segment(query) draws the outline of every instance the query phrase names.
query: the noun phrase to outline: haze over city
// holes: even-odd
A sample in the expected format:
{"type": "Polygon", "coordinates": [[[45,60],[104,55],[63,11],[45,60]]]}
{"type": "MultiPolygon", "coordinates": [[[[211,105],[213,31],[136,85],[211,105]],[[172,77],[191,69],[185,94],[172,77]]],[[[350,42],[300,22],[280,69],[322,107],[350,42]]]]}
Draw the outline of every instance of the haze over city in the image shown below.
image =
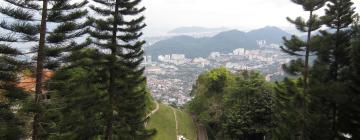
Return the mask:
{"type": "MultiPolygon", "coordinates": [[[[147,23],[148,27],[145,30],[147,36],[161,35],[175,28],[185,26],[197,26],[217,28],[218,27],[223,27],[231,29],[239,29],[245,31],[260,28],[266,26],[277,26],[289,32],[295,31],[295,27],[288,23],[285,17],[290,17],[294,18],[298,16],[303,16],[307,19],[307,13],[303,11],[302,7],[293,3],[289,0],[221,0],[221,2],[217,0],[144,0],[141,5],[146,5],[147,10],[144,13],[147,19],[147,23]]],[[[360,1],[356,0],[354,2],[354,7],[359,7],[355,10],[360,13],[360,1]]],[[[316,14],[323,15],[323,10],[321,9],[316,12],[316,14]]]]}

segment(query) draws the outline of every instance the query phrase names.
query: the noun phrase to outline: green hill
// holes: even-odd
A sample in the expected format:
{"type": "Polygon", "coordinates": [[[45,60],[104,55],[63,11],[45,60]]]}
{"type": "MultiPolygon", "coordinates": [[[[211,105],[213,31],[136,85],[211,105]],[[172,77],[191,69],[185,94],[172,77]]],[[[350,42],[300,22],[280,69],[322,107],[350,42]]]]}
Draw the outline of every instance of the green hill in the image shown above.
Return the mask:
{"type": "Polygon", "coordinates": [[[176,140],[177,135],[182,135],[186,137],[187,139],[192,140],[196,140],[197,137],[196,134],[195,124],[194,124],[190,115],[180,110],[171,107],[166,105],[160,104],[159,106],[159,110],[151,116],[147,125],[147,128],[152,129],[156,129],[157,131],[156,135],[154,137],[153,135],[153,140],[176,140]]]}
{"type": "Polygon", "coordinates": [[[192,140],[196,140],[197,138],[196,132],[196,128],[191,116],[187,113],[180,110],[176,110],[176,113],[178,121],[178,127],[179,135],[182,135],[186,137],[187,139],[192,140]]]}

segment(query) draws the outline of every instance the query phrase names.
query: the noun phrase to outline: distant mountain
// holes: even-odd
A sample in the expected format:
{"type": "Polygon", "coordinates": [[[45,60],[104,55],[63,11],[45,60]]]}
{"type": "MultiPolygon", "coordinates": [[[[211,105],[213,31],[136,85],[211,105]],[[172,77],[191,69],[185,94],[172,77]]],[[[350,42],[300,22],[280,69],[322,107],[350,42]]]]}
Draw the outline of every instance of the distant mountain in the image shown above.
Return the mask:
{"type": "Polygon", "coordinates": [[[287,37],[292,36],[289,33],[277,27],[272,26],[268,26],[260,29],[253,30],[247,33],[247,36],[249,36],[251,40],[257,40],[261,39],[271,43],[275,43],[279,44],[283,42],[282,37],[286,36],[287,37]]]}
{"type": "Polygon", "coordinates": [[[159,56],[157,55],[172,54],[177,53],[184,54],[188,57],[192,58],[197,57],[207,57],[211,52],[215,52],[229,53],[238,48],[253,49],[258,49],[257,40],[265,40],[270,43],[282,44],[282,37],[284,36],[288,37],[292,35],[276,27],[266,27],[259,29],[248,32],[244,32],[236,30],[233,30],[222,32],[212,37],[195,38],[188,36],[178,36],[174,37],[164,40],[158,42],[146,48],[145,49],[146,55],[159,56]]]}
{"type": "Polygon", "coordinates": [[[226,28],[209,28],[201,27],[193,26],[191,27],[180,27],[170,31],[167,33],[174,34],[182,34],[197,33],[213,32],[217,32],[226,30],[226,28]]]}

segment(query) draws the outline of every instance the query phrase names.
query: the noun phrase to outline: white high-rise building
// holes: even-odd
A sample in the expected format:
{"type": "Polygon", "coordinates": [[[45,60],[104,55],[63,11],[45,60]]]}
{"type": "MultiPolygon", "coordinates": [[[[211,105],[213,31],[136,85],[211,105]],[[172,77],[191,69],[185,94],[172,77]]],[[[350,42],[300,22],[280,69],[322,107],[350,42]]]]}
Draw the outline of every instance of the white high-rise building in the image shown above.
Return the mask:
{"type": "Polygon", "coordinates": [[[184,60],[185,58],[185,54],[172,54],[171,57],[172,60],[184,60]]]}
{"type": "Polygon", "coordinates": [[[151,63],[152,61],[152,56],[148,55],[150,56],[145,56],[146,60],[145,58],[146,61],[144,62],[151,63]]]}
{"type": "Polygon", "coordinates": [[[257,40],[258,47],[259,45],[260,47],[261,48],[265,47],[267,43],[266,40],[257,40]]]}
{"type": "Polygon", "coordinates": [[[166,58],[162,55],[159,55],[158,58],[159,61],[164,61],[165,59],[166,58]]]}
{"type": "Polygon", "coordinates": [[[171,58],[171,56],[169,55],[165,55],[164,58],[166,60],[170,60],[171,58]]]}
{"type": "Polygon", "coordinates": [[[210,54],[210,58],[215,58],[220,57],[220,52],[211,52],[210,54]]]}
{"type": "Polygon", "coordinates": [[[233,52],[234,55],[244,55],[245,53],[245,49],[243,48],[237,48],[239,49],[235,49],[233,52]]]}

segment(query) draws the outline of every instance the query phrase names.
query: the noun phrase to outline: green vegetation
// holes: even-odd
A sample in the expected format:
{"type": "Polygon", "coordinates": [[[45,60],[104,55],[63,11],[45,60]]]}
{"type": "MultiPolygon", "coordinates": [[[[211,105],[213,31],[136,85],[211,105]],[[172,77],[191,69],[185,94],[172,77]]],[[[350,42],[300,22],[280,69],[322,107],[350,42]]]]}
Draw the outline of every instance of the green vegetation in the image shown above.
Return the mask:
{"type": "Polygon", "coordinates": [[[178,123],[178,135],[182,135],[188,139],[191,140],[195,140],[197,139],[196,128],[191,116],[187,113],[178,109],[174,109],[173,107],[162,104],[160,104],[159,109],[156,113],[151,116],[147,124],[147,128],[150,129],[156,129],[156,133],[153,137],[152,135],[152,140],[175,140],[176,138],[176,123],[174,114],[173,110],[175,110],[176,116],[178,123]]]}
{"type": "Polygon", "coordinates": [[[309,12],[308,20],[299,17],[294,20],[288,18],[289,22],[293,23],[298,30],[308,35],[305,40],[300,37],[293,36],[289,39],[284,37],[284,44],[281,48],[284,52],[297,57],[288,64],[283,65],[283,69],[293,78],[287,78],[274,84],[265,82],[263,77],[255,72],[238,72],[232,73],[223,68],[215,69],[200,75],[192,92],[195,98],[189,105],[189,110],[194,113],[199,121],[206,125],[211,139],[236,139],[245,140],[250,139],[255,140],[264,138],[278,140],[288,139],[311,140],[324,139],[328,140],[347,139],[360,139],[360,126],[357,122],[360,118],[359,104],[360,100],[359,59],[359,38],[360,30],[359,17],[354,11],[353,3],[349,0],[290,0],[303,7],[304,11],[309,12]],[[315,15],[314,12],[320,9],[326,4],[325,15],[321,16],[315,15]],[[313,63],[309,61],[311,56],[316,56],[313,63]],[[320,34],[314,36],[312,33],[319,30],[320,34]],[[325,30],[319,28],[327,26],[325,30]]]}
{"type": "Polygon", "coordinates": [[[195,140],[197,139],[196,128],[196,127],[191,116],[186,112],[180,110],[176,110],[177,119],[178,119],[179,135],[183,135],[186,138],[190,140],[195,140]]]}
{"type": "MultiPolygon", "coordinates": [[[[78,0],[74,2],[70,0],[4,0],[0,10],[1,16],[5,16],[0,26],[5,31],[0,33],[0,139],[8,140],[30,139],[34,140],[45,139],[53,140],[64,139],[77,139],[134,140],[175,140],[177,134],[183,135],[189,139],[196,139],[196,128],[189,114],[165,105],[160,105],[160,109],[149,118],[146,129],[144,124],[147,120],[146,115],[155,108],[151,97],[146,88],[146,79],[142,65],[145,41],[141,39],[145,26],[143,12],[145,8],[140,5],[141,0],[94,0],[90,3],[86,0],[78,0]],[[36,79],[34,97],[18,88],[23,70],[36,79]],[[51,79],[46,81],[43,72],[46,68],[52,71],[51,79]],[[24,53],[22,46],[34,47],[24,53]],[[34,56],[33,59],[24,60],[23,56],[34,56]],[[91,8],[92,14],[87,13],[91,8]],[[85,35],[88,39],[84,40],[85,35]]],[[[195,97],[188,105],[188,110],[196,116],[196,121],[204,124],[211,139],[228,140],[260,140],[264,139],[283,140],[331,140],[360,139],[360,17],[356,14],[352,0],[291,0],[309,14],[306,20],[300,17],[295,19],[287,18],[300,32],[307,33],[306,40],[294,35],[290,38],[283,37],[284,45],[280,48],[285,52],[298,58],[283,66],[284,71],[293,77],[274,83],[266,82],[264,76],[254,71],[243,71],[231,72],[224,68],[218,68],[201,74],[195,84],[191,94],[195,97]],[[326,5],[325,13],[322,17],[313,13],[326,5]],[[309,62],[314,55],[314,62],[309,62]],[[319,34],[313,35],[316,30],[319,34]]],[[[174,47],[193,47],[200,39],[200,47],[207,46],[209,51],[220,46],[227,47],[229,42],[235,44],[250,43],[235,37],[245,34],[237,31],[230,31],[213,38],[230,38],[230,40],[219,40],[207,42],[205,38],[197,39],[181,36],[174,47]],[[190,39],[190,46],[180,45],[190,39]],[[205,45],[201,45],[205,39],[205,45]]],[[[276,29],[269,29],[264,36],[275,36],[276,29]]],[[[193,53],[209,53],[205,51],[193,51],[193,53]]],[[[254,39],[251,45],[256,45],[254,39]]]]}
{"type": "MultiPolygon", "coordinates": [[[[60,62],[59,58],[63,52],[64,53],[78,45],[74,40],[86,34],[88,29],[86,20],[84,18],[88,13],[85,7],[88,1],[84,0],[80,0],[75,3],[65,0],[58,1],[44,0],[39,1],[35,0],[28,0],[24,1],[14,0],[3,0],[0,9],[1,14],[6,16],[11,20],[2,20],[0,26],[3,30],[0,36],[0,54],[18,56],[13,58],[7,57],[3,62],[12,64],[17,69],[23,69],[30,66],[36,78],[35,95],[32,100],[33,102],[26,105],[31,110],[26,110],[27,114],[22,114],[32,116],[32,133],[31,138],[34,140],[43,139],[42,136],[45,135],[40,129],[47,129],[40,124],[44,121],[44,108],[46,108],[46,103],[44,103],[45,96],[43,94],[44,80],[43,69],[54,69],[60,67],[60,62]],[[25,54],[31,54],[35,56],[32,60],[28,60],[20,63],[15,62],[25,54]],[[19,43],[19,42],[23,43],[18,51],[11,43],[19,43]],[[23,48],[33,48],[27,52],[19,51],[25,49],[23,48]],[[48,26],[52,26],[52,28],[47,28],[48,26]],[[8,32],[3,32],[5,30],[8,32]]],[[[9,70],[15,68],[2,64],[2,68],[9,70]]]]}
{"type": "Polygon", "coordinates": [[[116,139],[146,139],[153,131],[145,130],[144,124],[146,114],[150,107],[151,99],[146,89],[146,79],[143,75],[144,69],[141,65],[143,58],[143,46],[146,42],[141,39],[142,29],[146,26],[142,14],[145,8],[139,5],[142,0],[91,0],[79,0],[75,2],[71,0],[4,0],[0,10],[1,16],[8,20],[1,21],[0,26],[3,29],[0,36],[0,107],[1,138],[26,139],[30,138],[34,140],[45,139],[105,139],[109,140],[116,139]],[[35,91],[35,96],[30,96],[28,100],[23,101],[24,97],[9,97],[20,95],[20,91],[14,87],[18,84],[21,75],[20,70],[31,69],[36,82],[35,91]],[[24,122],[18,119],[17,110],[11,110],[11,107],[16,107],[26,111],[24,115],[32,117],[31,121],[24,122]],[[44,68],[53,71],[52,80],[46,81],[49,77],[43,77],[44,68]],[[19,47],[26,47],[18,49],[12,45],[22,43],[19,47]],[[31,124],[34,126],[23,128],[24,124],[31,124]],[[23,56],[34,57],[24,61],[23,56]],[[87,15],[89,9],[93,11],[91,15],[87,15]],[[3,125],[8,120],[11,124],[3,125]],[[19,133],[18,137],[13,135],[19,133]],[[85,36],[89,38],[84,40],[85,36]]]}
{"type": "Polygon", "coordinates": [[[156,103],[153,98],[150,92],[147,92],[146,95],[145,103],[146,105],[146,113],[148,113],[152,111],[156,108],[156,103]]]}
{"type": "Polygon", "coordinates": [[[151,116],[149,121],[147,125],[147,128],[152,129],[156,129],[157,132],[156,133],[152,138],[154,140],[175,140],[176,138],[176,124],[174,114],[172,108],[172,107],[161,104],[159,109],[155,114],[151,116]]]}
{"type": "Polygon", "coordinates": [[[319,16],[312,13],[323,6],[325,1],[321,0],[291,0],[302,7],[310,13],[309,20],[305,22],[301,17],[294,20],[290,20],[297,28],[301,32],[308,33],[308,39],[304,41],[295,36],[289,40],[285,39],[283,51],[291,55],[298,56],[299,59],[292,61],[289,65],[284,65],[285,71],[292,75],[302,77],[297,79],[285,79],[284,81],[277,83],[276,92],[277,98],[275,118],[277,125],[274,129],[274,137],[280,139],[299,139],[303,140],[310,139],[348,139],[342,134],[350,134],[352,139],[359,139],[359,129],[349,129],[359,126],[353,123],[359,121],[359,112],[353,109],[359,107],[353,102],[359,102],[359,92],[350,90],[353,84],[359,82],[352,77],[356,77],[354,72],[358,71],[358,67],[354,66],[354,57],[358,56],[357,48],[360,46],[353,44],[358,37],[358,24],[353,5],[352,0],[329,0],[325,9],[325,15],[319,16]],[[319,31],[320,35],[311,35],[311,32],[318,30],[322,25],[328,28],[319,31]],[[310,55],[315,55],[316,58],[312,66],[308,60],[310,55]],[[306,53],[304,57],[304,49],[306,53]]]}
{"type": "Polygon", "coordinates": [[[273,115],[272,104],[273,106],[272,88],[270,83],[265,82],[265,78],[258,73],[254,72],[243,71],[235,73],[230,72],[224,68],[219,68],[203,73],[205,74],[200,75],[193,90],[193,94],[196,97],[189,103],[189,110],[194,113],[199,121],[206,125],[210,134],[207,134],[214,139],[240,139],[244,138],[249,139],[256,139],[261,138],[270,133],[272,122],[271,116],[273,115]]]}

